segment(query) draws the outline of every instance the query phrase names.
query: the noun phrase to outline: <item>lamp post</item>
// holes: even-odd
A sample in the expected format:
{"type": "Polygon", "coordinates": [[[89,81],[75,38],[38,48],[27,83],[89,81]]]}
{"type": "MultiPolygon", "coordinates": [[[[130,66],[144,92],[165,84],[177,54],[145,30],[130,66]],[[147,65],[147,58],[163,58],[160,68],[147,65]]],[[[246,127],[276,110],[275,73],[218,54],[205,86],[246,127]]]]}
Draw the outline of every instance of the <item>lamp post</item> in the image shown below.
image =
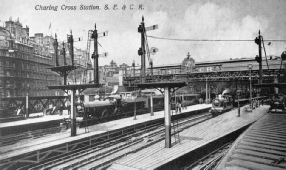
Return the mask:
{"type": "Polygon", "coordinates": [[[27,93],[26,96],[26,118],[30,117],[29,116],[29,93],[27,93]]]}
{"type": "Polygon", "coordinates": [[[150,106],[151,116],[154,116],[153,109],[153,93],[151,93],[150,100],[150,106]]]}
{"type": "Polygon", "coordinates": [[[251,75],[251,71],[253,66],[251,65],[253,64],[249,64],[248,67],[250,71],[249,77],[250,83],[250,108],[251,112],[253,107],[252,106],[253,103],[252,102],[252,88],[251,75]]]}
{"type": "Polygon", "coordinates": [[[207,77],[206,79],[206,96],[205,103],[208,104],[208,88],[207,77]]]}
{"type": "Polygon", "coordinates": [[[240,108],[239,97],[241,93],[241,90],[237,90],[236,92],[238,104],[238,116],[236,117],[240,117],[240,108]]]}
{"type": "Polygon", "coordinates": [[[135,105],[134,108],[134,116],[133,120],[137,120],[136,115],[136,102],[137,96],[135,96],[135,100],[134,105],[135,105]]]}

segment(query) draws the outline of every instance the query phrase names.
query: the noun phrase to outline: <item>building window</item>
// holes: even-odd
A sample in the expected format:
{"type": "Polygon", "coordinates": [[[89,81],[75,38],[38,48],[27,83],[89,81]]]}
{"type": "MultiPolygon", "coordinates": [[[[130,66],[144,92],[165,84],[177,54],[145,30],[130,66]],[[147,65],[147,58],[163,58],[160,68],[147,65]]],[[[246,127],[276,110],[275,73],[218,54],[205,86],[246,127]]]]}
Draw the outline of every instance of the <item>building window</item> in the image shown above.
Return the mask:
{"type": "Polygon", "coordinates": [[[10,90],[7,90],[6,93],[6,97],[10,97],[10,90]]]}
{"type": "Polygon", "coordinates": [[[6,86],[10,86],[10,80],[6,80],[6,86]]]}

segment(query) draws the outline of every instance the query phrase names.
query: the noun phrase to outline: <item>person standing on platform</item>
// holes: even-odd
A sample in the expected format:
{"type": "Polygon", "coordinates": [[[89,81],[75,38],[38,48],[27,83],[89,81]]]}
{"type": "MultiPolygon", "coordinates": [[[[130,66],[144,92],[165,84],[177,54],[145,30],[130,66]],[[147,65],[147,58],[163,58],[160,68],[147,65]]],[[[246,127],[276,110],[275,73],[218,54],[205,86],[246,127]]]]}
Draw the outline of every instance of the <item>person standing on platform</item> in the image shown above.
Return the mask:
{"type": "Polygon", "coordinates": [[[180,100],[178,103],[178,112],[181,113],[181,112],[182,108],[181,110],[182,106],[180,100]]]}
{"type": "Polygon", "coordinates": [[[203,99],[201,97],[199,100],[199,104],[202,104],[203,103],[203,99]]]}
{"type": "Polygon", "coordinates": [[[68,115],[72,114],[71,113],[71,103],[69,99],[67,99],[66,104],[68,111],[68,115]]]}

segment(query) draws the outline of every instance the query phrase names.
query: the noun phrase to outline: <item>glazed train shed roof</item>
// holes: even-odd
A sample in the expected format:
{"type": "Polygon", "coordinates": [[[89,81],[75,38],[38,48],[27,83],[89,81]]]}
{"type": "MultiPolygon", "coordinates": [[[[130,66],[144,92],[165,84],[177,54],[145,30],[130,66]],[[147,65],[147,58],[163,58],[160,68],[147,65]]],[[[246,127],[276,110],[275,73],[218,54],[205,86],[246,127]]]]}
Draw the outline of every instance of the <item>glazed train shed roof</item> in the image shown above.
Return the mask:
{"type": "Polygon", "coordinates": [[[154,82],[152,83],[139,83],[136,85],[140,88],[163,88],[167,87],[172,88],[178,87],[180,87],[178,88],[183,87],[187,85],[186,82],[154,82]]]}
{"type": "MultiPolygon", "coordinates": [[[[254,57],[252,58],[244,58],[228,60],[218,60],[210,61],[196,62],[195,65],[202,66],[212,66],[221,65],[223,63],[231,63],[240,62],[251,61],[255,61],[254,57]]],[[[181,68],[182,63],[176,63],[174,64],[167,64],[163,65],[153,66],[153,69],[158,69],[162,68],[160,69],[169,68],[181,68]]]]}
{"type": "Polygon", "coordinates": [[[286,88],[286,83],[263,83],[259,84],[255,84],[254,86],[259,87],[273,87],[282,88],[286,88]]]}

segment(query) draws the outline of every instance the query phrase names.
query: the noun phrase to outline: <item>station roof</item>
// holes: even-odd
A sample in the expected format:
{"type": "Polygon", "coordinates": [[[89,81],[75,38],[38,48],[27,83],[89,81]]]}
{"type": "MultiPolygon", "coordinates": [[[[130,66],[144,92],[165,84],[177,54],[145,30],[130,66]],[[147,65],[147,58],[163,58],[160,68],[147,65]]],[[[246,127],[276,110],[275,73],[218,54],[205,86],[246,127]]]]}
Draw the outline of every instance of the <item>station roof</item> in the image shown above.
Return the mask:
{"type": "Polygon", "coordinates": [[[286,88],[286,83],[262,83],[260,84],[256,84],[253,86],[260,87],[271,87],[284,88],[282,87],[286,88]]]}
{"type": "MultiPolygon", "coordinates": [[[[237,58],[231,59],[219,60],[207,61],[195,62],[195,65],[202,66],[200,67],[207,66],[214,66],[221,65],[221,63],[230,63],[246,61],[255,61],[254,57],[252,58],[237,58]]],[[[169,68],[181,68],[182,63],[177,63],[173,64],[169,64],[153,66],[153,68],[160,69],[160,68],[164,69],[169,68]]]]}
{"type": "Polygon", "coordinates": [[[167,87],[171,88],[178,87],[183,87],[187,85],[187,83],[185,82],[154,82],[150,83],[139,83],[136,85],[140,88],[163,88],[167,87]]]}
{"type": "Polygon", "coordinates": [[[71,85],[62,85],[48,86],[49,89],[54,89],[69,90],[77,90],[77,89],[81,90],[89,88],[97,88],[102,87],[102,84],[73,84],[71,85]]]}

